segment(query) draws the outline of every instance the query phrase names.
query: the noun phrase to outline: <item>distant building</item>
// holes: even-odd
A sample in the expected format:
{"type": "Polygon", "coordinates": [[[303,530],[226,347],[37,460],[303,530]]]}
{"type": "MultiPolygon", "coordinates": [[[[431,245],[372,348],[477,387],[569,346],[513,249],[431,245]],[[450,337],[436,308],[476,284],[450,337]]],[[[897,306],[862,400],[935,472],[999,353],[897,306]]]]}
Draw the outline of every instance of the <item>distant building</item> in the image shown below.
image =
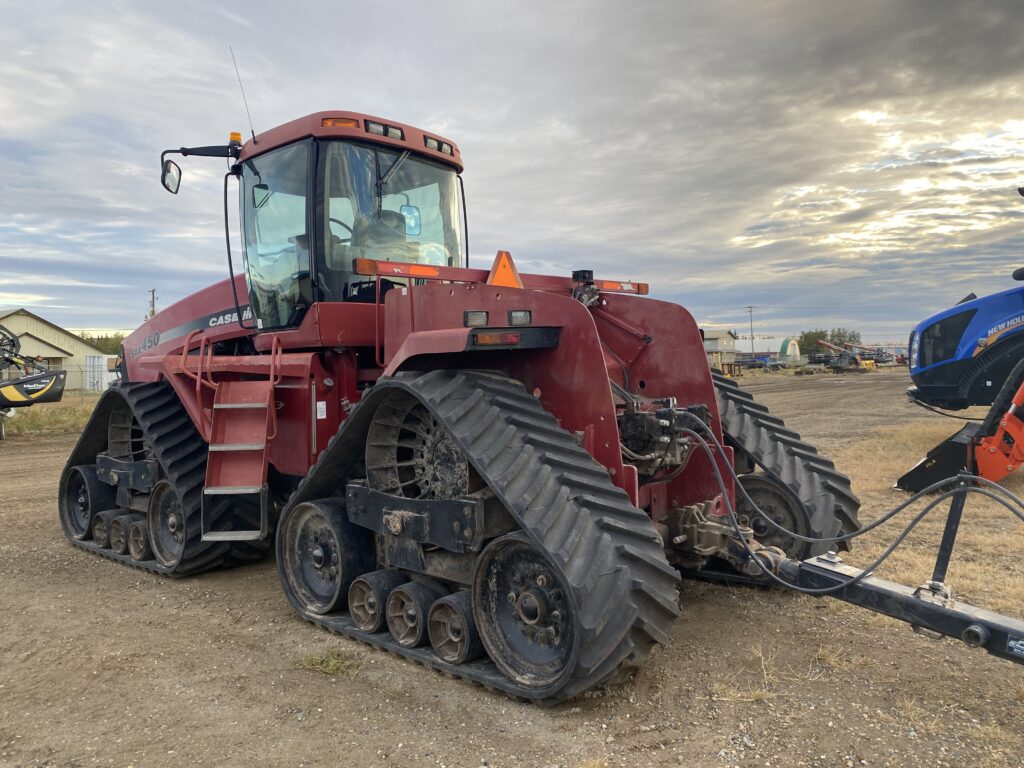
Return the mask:
{"type": "Polygon", "coordinates": [[[799,363],[801,359],[801,351],[797,339],[789,337],[783,339],[779,351],[779,358],[791,363],[799,363]]]}
{"type": "MultiPolygon", "coordinates": [[[[42,357],[40,363],[51,370],[67,370],[66,389],[100,389],[105,387],[105,381],[92,382],[89,377],[107,379],[103,374],[103,370],[109,368],[109,362],[112,358],[85,340],[24,308],[0,308],[0,323],[19,338],[22,356],[30,358],[42,357]]],[[[0,373],[0,379],[16,378],[23,374],[19,369],[8,368],[0,373]]]]}
{"type": "Polygon", "coordinates": [[[723,369],[727,366],[733,365],[736,361],[736,346],[737,334],[731,330],[705,330],[703,334],[704,340],[704,348],[710,365],[716,368],[723,369]]]}
{"type": "Polygon", "coordinates": [[[765,358],[778,359],[795,364],[799,362],[801,353],[797,339],[792,337],[787,337],[764,335],[755,335],[752,345],[749,335],[739,337],[737,345],[737,359],[742,362],[752,359],[761,359],[765,358]]]}

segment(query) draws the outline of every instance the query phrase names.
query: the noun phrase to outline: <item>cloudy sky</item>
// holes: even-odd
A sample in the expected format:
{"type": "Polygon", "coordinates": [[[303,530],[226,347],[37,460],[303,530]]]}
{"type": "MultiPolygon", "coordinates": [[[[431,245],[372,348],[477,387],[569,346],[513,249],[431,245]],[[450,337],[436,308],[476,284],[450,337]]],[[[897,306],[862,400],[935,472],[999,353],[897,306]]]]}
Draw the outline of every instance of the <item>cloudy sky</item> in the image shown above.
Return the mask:
{"type": "Polygon", "coordinates": [[[1024,202],[1014,190],[1024,183],[1024,16],[1017,1],[792,2],[721,0],[705,2],[358,2],[0,2],[0,305],[22,305],[69,327],[135,328],[147,308],[149,287],[157,287],[162,307],[225,275],[219,161],[185,159],[182,192],[173,198],[159,187],[158,153],[166,147],[224,142],[230,130],[248,131],[227,45],[235,48],[257,132],[315,110],[350,109],[385,116],[449,136],[459,144],[465,159],[472,263],[486,267],[498,248],[508,249],[526,270],[563,272],[590,267],[603,276],[649,280],[655,295],[683,303],[704,325],[744,328],[750,303],[758,334],[845,325],[874,340],[903,338],[915,322],[974,291],[980,294],[1012,286],[1008,273],[1024,263],[1024,202]]]}

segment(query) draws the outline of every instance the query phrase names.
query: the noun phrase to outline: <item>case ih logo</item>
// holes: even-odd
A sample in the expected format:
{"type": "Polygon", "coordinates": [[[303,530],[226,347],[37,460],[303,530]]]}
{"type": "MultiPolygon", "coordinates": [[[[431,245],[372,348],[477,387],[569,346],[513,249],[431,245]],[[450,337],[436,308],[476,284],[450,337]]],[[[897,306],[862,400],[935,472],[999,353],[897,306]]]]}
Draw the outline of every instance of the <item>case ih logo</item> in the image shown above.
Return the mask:
{"type": "MultiPolygon", "coordinates": [[[[238,323],[238,313],[233,311],[210,317],[208,323],[208,327],[217,327],[222,325],[238,323]]],[[[250,307],[246,306],[242,312],[242,317],[243,321],[247,321],[251,319],[252,315],[250,307]]]]}

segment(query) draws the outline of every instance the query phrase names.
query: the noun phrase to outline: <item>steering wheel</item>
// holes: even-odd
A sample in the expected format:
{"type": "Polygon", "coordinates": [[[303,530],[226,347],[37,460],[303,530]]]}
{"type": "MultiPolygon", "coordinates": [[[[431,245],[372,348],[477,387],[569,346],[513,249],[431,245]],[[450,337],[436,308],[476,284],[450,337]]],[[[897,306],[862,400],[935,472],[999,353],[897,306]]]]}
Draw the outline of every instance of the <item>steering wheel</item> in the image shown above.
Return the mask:
{"type": "Polygon", "coordinates": [[[353,228],[344,222],[338,219],[334,218],[329,218],[328,220],[330,223],[337,224],[345,229],[349,232],[350,236],[349,238],[339,239],[339,242],[343,243],[347,242],[351,242],[351,236],[353,233],[353,228]]]}

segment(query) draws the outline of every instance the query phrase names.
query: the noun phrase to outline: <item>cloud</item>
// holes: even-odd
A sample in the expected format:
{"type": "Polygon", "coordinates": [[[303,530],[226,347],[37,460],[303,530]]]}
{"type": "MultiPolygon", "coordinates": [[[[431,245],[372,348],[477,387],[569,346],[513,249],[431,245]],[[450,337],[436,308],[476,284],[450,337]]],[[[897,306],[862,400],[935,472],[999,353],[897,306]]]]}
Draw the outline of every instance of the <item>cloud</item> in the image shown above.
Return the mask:
{"type": "Polygon", "coordinates": [[[874,338],[902,338],[912,324],[973,290],[979,294],[1005,287],[1021,252],[1021,204],[1015,193],[1024,147],[1023,85],[1024,25],[1016,2],[867,1],[851,5],[803,1],[725,0],[714,4],[577,2],[506,6],[453,1],[383,8],[352,2],[286,6],[258,0],[242,3],[13,5],[0,32],[0,277],[17,304],[41,298],[37,277],[53,275],[44,290],[57,323],[134,327],[145,311],[149,287],[157,286],[163,307],[225,274],[220,164],[205,158],[185,158],[182,192],[171,198],[158,185],[158,155],[166,147],[220,142],[246,122],[227,45],[234,45],[257,131],[319,109],[347,108],[390,117],[451,136],[464,152],[473,260],[483,267],[498,248],[509,248],[523,268],[565,273],[576,267],[651,282],[655,295],[684,303],[700,321],[744,325],[748,303],[764,331],[791,333],[808,327],[845,325],[874,338]]]}

